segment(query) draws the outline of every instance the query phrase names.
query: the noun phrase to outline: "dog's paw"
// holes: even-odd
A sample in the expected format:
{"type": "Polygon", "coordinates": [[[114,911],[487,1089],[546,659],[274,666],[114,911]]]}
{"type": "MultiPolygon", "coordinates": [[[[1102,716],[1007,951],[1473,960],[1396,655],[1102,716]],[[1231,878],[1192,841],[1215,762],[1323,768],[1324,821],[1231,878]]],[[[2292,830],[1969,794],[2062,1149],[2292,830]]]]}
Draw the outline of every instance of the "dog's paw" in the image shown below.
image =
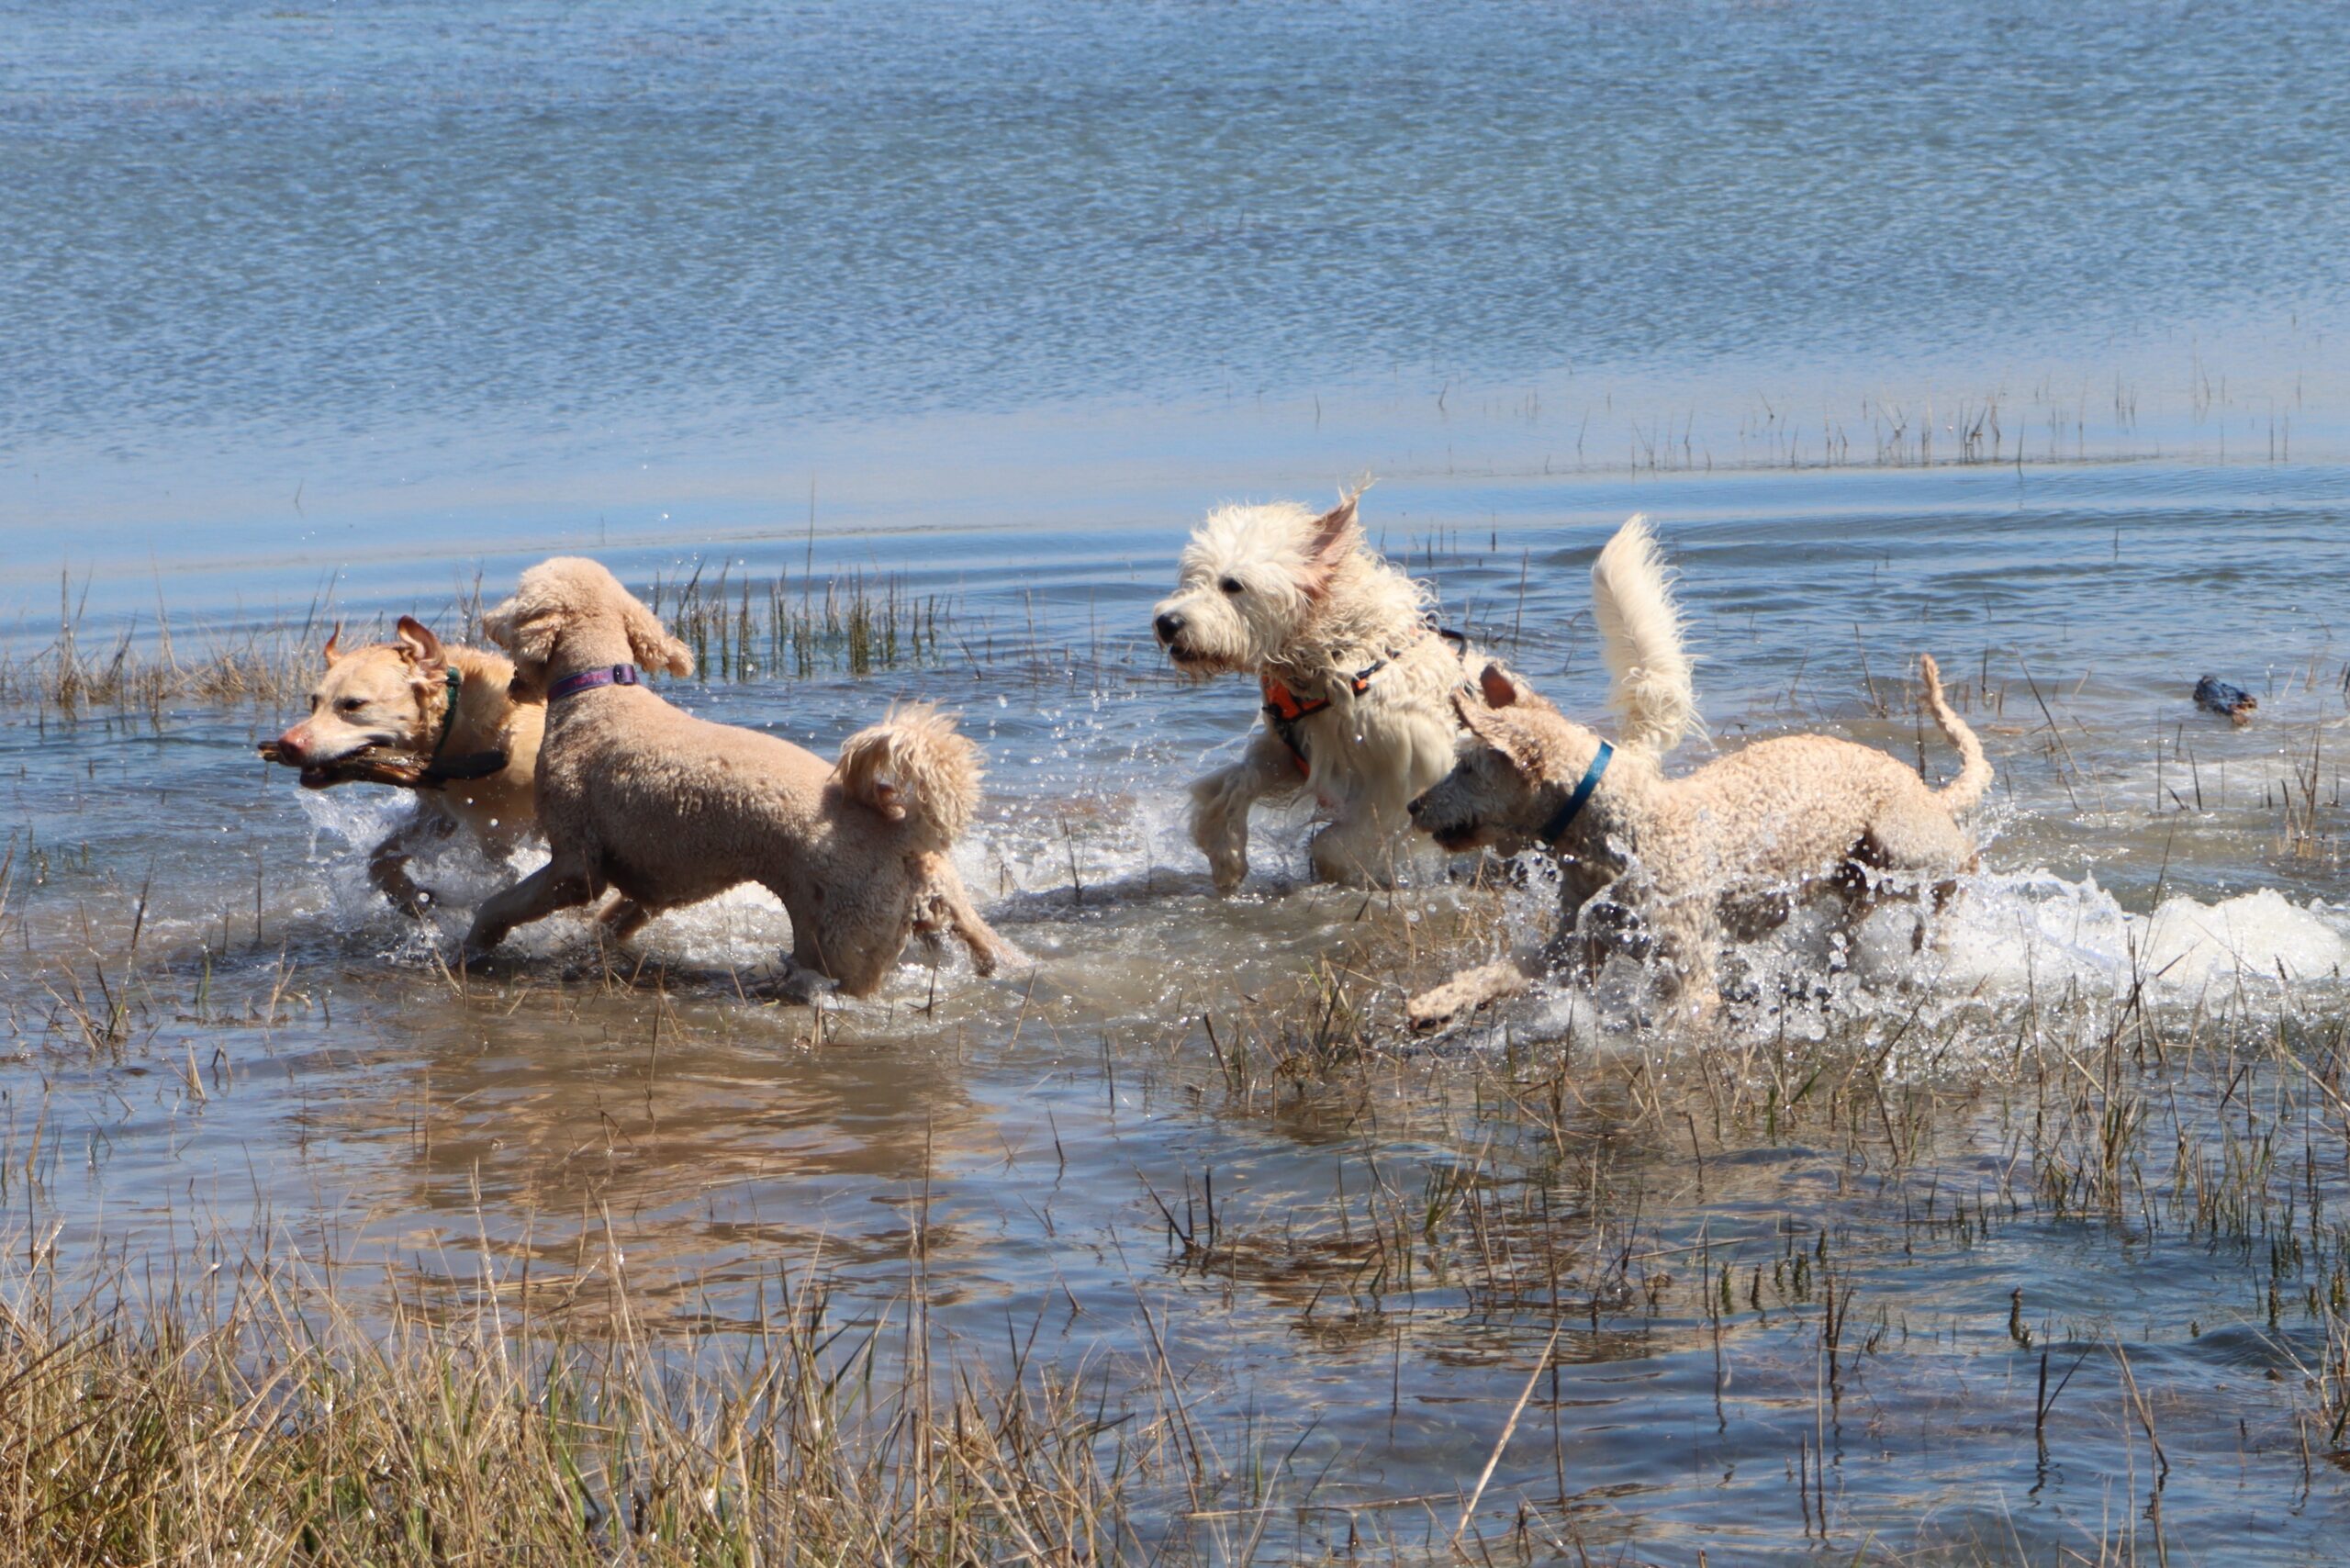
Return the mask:
{"type": "Polygon", "coordinates": [[[814,1006],[820,1002],[836,997],[840,992],[839,981],[800,966],[788,964],[786,971],[778,978],[771,988],[773,996],[788,1005],[814,1006]]]}

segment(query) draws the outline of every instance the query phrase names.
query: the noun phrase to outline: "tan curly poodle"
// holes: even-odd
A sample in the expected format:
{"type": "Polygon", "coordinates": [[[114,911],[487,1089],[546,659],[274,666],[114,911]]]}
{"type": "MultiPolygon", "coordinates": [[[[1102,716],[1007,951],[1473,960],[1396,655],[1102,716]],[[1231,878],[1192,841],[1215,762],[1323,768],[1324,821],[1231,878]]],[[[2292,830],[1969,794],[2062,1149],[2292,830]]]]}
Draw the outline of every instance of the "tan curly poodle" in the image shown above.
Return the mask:
{"type": "MultiPolygon", "coordinates": [[[[1546,969],[1580,957],[1589,965],[1629,935],[1654,945],[1685,1009],[1702,1015],[1717,1004],[1713,954],[1725,927],[1752,931],[1784,918],[1791,901],[1830,884],[1841,890],[1854,914],[1881,886],[1930,883],[1946,898],[1950,879],[1975,867],[1975,846],[1954,818],[1983,796],[1993,772],[1975,734],[1948,706],[1932,657],[1920,657],[1921,705],[1962,758],[1960,774],[1939,790],[1888,754],[1831,736],[1802,735],[1762,740],[1680,778],[1666,778],[1651,755],[1612,747],[1493,663],[1454,699],[1469,737],[1451,773],[1410,805],[1415,825],[1451,850],[1487,846],[1506,854],[1539,845],[1557,858],[1562,879],[1562,923],[1544,955],[1546,969]],[[1585,918],[1585,907],[1605,891],[1611,920],[1585,918]]],[[[1427,1029],[1526,987],[1528,978],[1513,963],[1468,969],[1406,1004],[1411,1025],[1427,1029]]]]}
{"type": "Polygon", "coordinates": [[[546,867],[483,903],[464,943],[469,958],[484,957],[514,927],[616,889],[628,899],[607,915],[623,938],[663,912],[755,881],[785,903],[794,933],[785,994],[803,998],[827,980],[852,996],[875,991],[915,933],[950,931],[966,944],[978,971],[990,974],[1007,949],[972,906],[949,854],[979,802],[980,754],[947,716],[922,704],[895,709],[883,722],[849,737],[835,764],[771,734],[695,718],[641,685],[638,664],[684,676],[692,670],[691,654],[598,562],[555,557],[523,573],[515,595],[486,617],[487,633],[514,656],[518,680],[546,695],[547,719],[537,769],[539,818],[554,856],[546,867]]]}

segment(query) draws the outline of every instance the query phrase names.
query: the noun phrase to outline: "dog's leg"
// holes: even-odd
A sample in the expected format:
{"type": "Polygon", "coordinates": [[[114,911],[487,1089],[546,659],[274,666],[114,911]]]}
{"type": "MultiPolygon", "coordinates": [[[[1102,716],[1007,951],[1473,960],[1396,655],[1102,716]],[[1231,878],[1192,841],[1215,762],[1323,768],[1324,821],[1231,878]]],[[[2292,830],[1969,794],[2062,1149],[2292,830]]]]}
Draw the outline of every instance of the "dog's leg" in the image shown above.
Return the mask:
{"type": "MultiPolygon", "coordinates": [[[[1852,858],[1908,883],[1933,879],[1932,911],[1938,915],[1956,891],[1953,872],[1972,872],[1979,858],[1966,833],[1936,803],[1929,802],[1887,812],[1869,827],[1852,858]]],[[[1912,951],[1922,951],[1928,935],[1928,918],[1922,907],[1912,933],[1912,951]]]]}
{"type": "Polygon", "coordinates": [[[1484,1006],[1525,992],[1532,982],[1516,963],[1505,960],[1456,972],[1449,980],[1406,1001],[1406,1017],[1411,1030],[1427,1033],[1484,1006]]]}
{"type": "Polygon", "coordinates": [[[942,882],[936,891],[946,910],[948,926],[968,949],[975,972],[983,977],[992,976],[1012,950],[972,906],[958,877],[942,882]]]}
{"type": "Polygon", "coordinates": [[[423,915],[428,900],[424,890],[408,875],[408,848],[402,834],[397,833],[378,845],[370,854],[368,868],[369,882],[404,915],[414,918],[423,915]]]}
{"type": "Polygon", "coordinates": [[[413,852],[422,839],[446,836],[454,824],[419,807],[369,854],[368,871],[370,883],[404,914],[413,919],[422,916],[431,896],[410,878],[407,869],[413,852]]]}
{"type": "Polygon", "coordinates": [[[1658,955],[1663,961],[1666,984],[1675,1010],[1694,1025],[1709,1022],[1719,1009],[1720,1000],[1716,976],[1716,945],[1721,935],[1706,897],[1696,893],[1685,893],[1661,908],[1654,917],[1658,955]]]}
{"type": "Polygon", "coordinates": [[[502,942],[513,926],[536,921],[559,910],[587,902],[593,895],[587,876],[560,861],[554,861],[486,901],[477,911],[461,950],[467,963],[480,961],[502,942]]]}
{"type": "Polygon", "coordinates": [[[628,941],[662,912],[643,902],[623,896],[618,897],[597,917],[606,928],[607,937],[615,944],[628,941]]]}
{"type": "Polygon", "coordinates": [[[1368,811],[1327,823],[1315,834],[1310,846],[1310,859],[1317,880],[1347,886],[1388,887],[1395,881],[1396,838],[1368,811]]]}
{"type": "Polygon", "coordinates": [[[1192,830],[1193,840],[1208,858],[1214,889],[1220,893],[1231,893],[1244,882],[1248,869],[1247,847],[1248,810],[1257,799],[1301,782],[1294,758],[1273,732],[1262,728],[1254,734],[1240,762],[1203,777],[1192,784],[1192,830]]]}
{"type": "Polygon", "coordinates": [[[843,988],[838,981],[789,958],[782,960],[783,970],[775,982],[773,990],[778,999],[790,1005],[813,1006],[819,1000],[839,994],[843,988]]]}

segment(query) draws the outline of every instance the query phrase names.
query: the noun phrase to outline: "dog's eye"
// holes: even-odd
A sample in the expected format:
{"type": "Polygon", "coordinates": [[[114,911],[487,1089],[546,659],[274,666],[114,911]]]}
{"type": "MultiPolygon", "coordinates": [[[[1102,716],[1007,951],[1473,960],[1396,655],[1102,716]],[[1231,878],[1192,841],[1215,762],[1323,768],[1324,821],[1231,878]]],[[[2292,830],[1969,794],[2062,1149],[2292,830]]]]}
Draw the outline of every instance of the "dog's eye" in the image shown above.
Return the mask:
{"type": "Polygon", "coordinates": [[[336,705],[338,711],[344,713],[356,713],[364,708],[364,704],[361,699],[348,697],[339,700],[336,705]]]}
{"type": "Polygon", "coordinates": [[[1244,586],[1237,577],[1225,577],[1221,580],[1219,585],[1221,591],[1228,595],[1237,595],[1245,591],[1244,586]]]}

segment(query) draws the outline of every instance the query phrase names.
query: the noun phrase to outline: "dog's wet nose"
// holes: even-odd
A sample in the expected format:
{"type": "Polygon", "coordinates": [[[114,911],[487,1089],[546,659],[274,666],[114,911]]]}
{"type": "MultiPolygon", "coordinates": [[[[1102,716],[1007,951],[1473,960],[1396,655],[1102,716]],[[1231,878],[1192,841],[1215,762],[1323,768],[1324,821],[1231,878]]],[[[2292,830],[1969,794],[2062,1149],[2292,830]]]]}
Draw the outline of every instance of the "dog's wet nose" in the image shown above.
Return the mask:
{"type": "Polygon", "coordinates": [[[1174,639],[1183,629],[1185,622],[1181,615],[1171,612],[1163,612],[1156,616],[1153,624],[1158,638],[1161,644],[1171,644],[1174,639]]]}
{"type": "Polygon", "coordinates": [[[1414,798],[1407,804],[1407,813],[1415,822],[1421,816],[1427,801],[1427,796],[1424,794],[1414,798]]]}
{"type": "Polygon", "coordinates": [[[282,734],[276,743],[279,753],[287,761],[298,764],[304,760],[305,738],[300,727],[297,726],[282,734]]]}

